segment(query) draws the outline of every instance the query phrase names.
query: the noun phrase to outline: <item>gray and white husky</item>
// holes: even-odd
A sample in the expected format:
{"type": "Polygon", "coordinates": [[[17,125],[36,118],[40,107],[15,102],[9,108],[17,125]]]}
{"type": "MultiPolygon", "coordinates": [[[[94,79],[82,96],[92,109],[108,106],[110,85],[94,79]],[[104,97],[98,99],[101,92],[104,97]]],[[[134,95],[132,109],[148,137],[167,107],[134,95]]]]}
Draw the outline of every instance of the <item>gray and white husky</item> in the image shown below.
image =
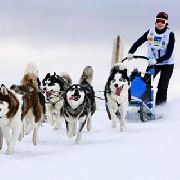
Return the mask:
{"type": "Polygon", "coordinates": [[[76,136],[75,143],[78,144],[80,143],[82,135],[82,131],[86,123],[87,125],[87,130],[90,131],[91,129],[91,118],[94,113],[96,108],[95,99],[95,94],[92,86],[91,85],[93,74],[93,70],[91,66],[87,66],[83,71],[82,75],[79,81],[79,84],[74,84],[72,85],[66,90],[64,100],[64,116],[66,124],[67,135],[70,137],[76,136]]]}

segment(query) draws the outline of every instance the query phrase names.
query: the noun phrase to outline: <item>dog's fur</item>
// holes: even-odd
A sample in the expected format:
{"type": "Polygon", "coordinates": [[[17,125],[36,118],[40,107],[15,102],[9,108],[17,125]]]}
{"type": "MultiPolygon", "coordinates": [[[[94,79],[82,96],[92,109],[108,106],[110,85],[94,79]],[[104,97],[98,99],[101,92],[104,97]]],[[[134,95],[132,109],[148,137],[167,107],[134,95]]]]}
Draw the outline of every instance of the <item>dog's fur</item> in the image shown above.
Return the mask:
{"type": "Polygon", "coordinates": [[[95,99],[95,94],[92,86],[91,85],[93,74],[93,70],[91,66],[87,66],[83,71],[82,75],[80,79],[79,84],[74,84],[69,87],[66,91],[65,93],[64,104],[64,116],[66,124],[67,135],[70,137],[77,135],[76,138],[75,142],[76,144],[80,143],[82,135],[82,131],[85,124],[87,123],[87,130],[90,131],[91,129],[91,118],[94,113],[96,108],[95,99]],[[77,125],[78,127],[78,133],[77,130],[77,125]]]}
{"type": "Polygon", "coordinates": [[[0,150],[2,147],[3,137],[5,138],[7,146],[7,150],[6,153],[9,154],[13,153],[14,152],[14,148],[16,141],[17,141],[21,131],[21,103],[20,101],[14,93],[9,90],[2,84],[0,88],[0,128],[2,132],[1,133],[1,139],[0,150]],[[10,128],[12,131],[12,133],[10,133],[10,128]]]}
{"type": "Polygon", "coordinates": [[[61,128],[61,123],[63,119],[63,104],[64,102],[63,95],[65,91],[72,83],[72,81],[70,77],[67,73],[61,73],[61,75],[60,76],[55,73],[52,75],[49,73],[48,72],[45,78],[44,78],[42,82],[43,86],[43,90],[45,91],[46,100],[47,104],[46,103],[47,109],[47,116],[51,123],[55,131],[61,128]]]}
{"type": "Polygon", "coordinates": [[[20,141],[24,136],[24,134],[29,134],[33,129],[33,143],[35,146],[38,142],[38,133],[39,127],[44,117],[43,112],[43,108],[40,102],[39,96],[38,85],[37,67],[33,64],[28,64],[23,78],[21,81],[21,85],[12,85],[10,89],[16,93],[16,94],[21,95],[21,98],[23,103],[21,109],[21,116],[20,118],[22,122],[21,131],[21,133],[19,139],[20,141]]]}
{"type": "Polygon", "coordinates": [[[106,106],[108,113],[109,118],[112,120],[112,128],[115,128],[116,126],[116,114],[119,114],[120,112],[120,131],[124,131],[125,125],[125,118],[127,113],[128,107],[128,95],[129,83],[129,79],[127,73],[127,68],[121,63],[117,64],[115,64],[111,69],[110,75],[106,84],[104,93],[106,102],[106,106]]]}

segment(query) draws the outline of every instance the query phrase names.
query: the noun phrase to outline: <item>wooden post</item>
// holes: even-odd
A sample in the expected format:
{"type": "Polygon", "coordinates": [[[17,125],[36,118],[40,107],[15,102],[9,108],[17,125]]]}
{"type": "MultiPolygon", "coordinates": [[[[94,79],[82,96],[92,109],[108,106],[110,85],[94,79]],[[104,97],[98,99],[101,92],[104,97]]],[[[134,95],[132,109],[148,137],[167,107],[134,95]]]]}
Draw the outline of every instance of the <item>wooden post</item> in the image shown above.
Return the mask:
{"type": "Polygon", "coordinates": [[[113,51],[111,65],[112,66],[117,63],[120,63],[122,61],[123,53],[123,47],[122,40],[119,35],[118,35],[116,39],[114,40],[113,47],[113,51]]]}

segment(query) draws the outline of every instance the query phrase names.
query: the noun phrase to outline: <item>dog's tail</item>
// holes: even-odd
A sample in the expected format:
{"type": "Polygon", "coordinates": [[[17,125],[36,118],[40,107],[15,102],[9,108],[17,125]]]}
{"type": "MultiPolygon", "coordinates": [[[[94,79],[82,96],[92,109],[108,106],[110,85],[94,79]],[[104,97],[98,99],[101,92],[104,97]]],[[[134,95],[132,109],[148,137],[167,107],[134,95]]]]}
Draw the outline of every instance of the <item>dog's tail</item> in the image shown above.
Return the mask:
{"type": "Polygon", "coordinates": [[[63,72],[60,74],[60,78],[61,77],[65,80],[68,85],[71,85],[72,84],[72,80],[69,74],[65,72],[63,72]]]}
{"type": "Polygon", "coordinates": [[[80,84],[88,84],[86,83],[91,84],[92,82],[93,74],[93,70],[91,66],[86,66],[83,71],[83,72],[79,81],[80,84]]]}
{"type": "Polygon", "coordinates": [[[38,72],[37,67],[34,63],[29,63],[26,68],[24,74],[24,75],[29,74],[33,74],[37,76],[38,76],[38,72]]]}
{"type": "Polygon", "coordinates": [[[21,81],[21,85],[25,85],[26,86],[31,87],[36,90],[38,90],[38,85],[39,87],[38,80],[38,71],[36,65],[32,63],[29,63],[26,68],[24,74],[24,75],[21,81]]]}

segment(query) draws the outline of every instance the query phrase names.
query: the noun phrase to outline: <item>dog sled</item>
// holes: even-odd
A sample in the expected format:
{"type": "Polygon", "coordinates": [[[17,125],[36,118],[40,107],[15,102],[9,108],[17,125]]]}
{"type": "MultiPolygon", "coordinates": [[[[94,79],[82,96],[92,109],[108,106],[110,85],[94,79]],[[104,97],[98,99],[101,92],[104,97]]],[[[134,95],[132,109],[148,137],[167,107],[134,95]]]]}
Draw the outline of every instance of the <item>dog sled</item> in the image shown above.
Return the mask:
{"type": "MultiPolygon", "coordinates": [[[[130,79],[131,85],[129,91],[129,105],[139,107],[138,113],[139,113],[140,119],[143,123],[144,122],[148,120],[153,120],[157,119],[157,115],[156,117],[154,110],[155,104],[154,92],[153,83],[153,77],[155,72],[154,67],[155,66],[148,66],[146,72],[142,72],[140,71],[136,68],[134,68],[130,75],[130,79]]],[[[148,58],[144,56],[133,56],[134,59],[143,59],[148,60],[148,58]]],[[[122,60],[122,62],[123,62],[127,60],[127,57],[122,60]]]]}

